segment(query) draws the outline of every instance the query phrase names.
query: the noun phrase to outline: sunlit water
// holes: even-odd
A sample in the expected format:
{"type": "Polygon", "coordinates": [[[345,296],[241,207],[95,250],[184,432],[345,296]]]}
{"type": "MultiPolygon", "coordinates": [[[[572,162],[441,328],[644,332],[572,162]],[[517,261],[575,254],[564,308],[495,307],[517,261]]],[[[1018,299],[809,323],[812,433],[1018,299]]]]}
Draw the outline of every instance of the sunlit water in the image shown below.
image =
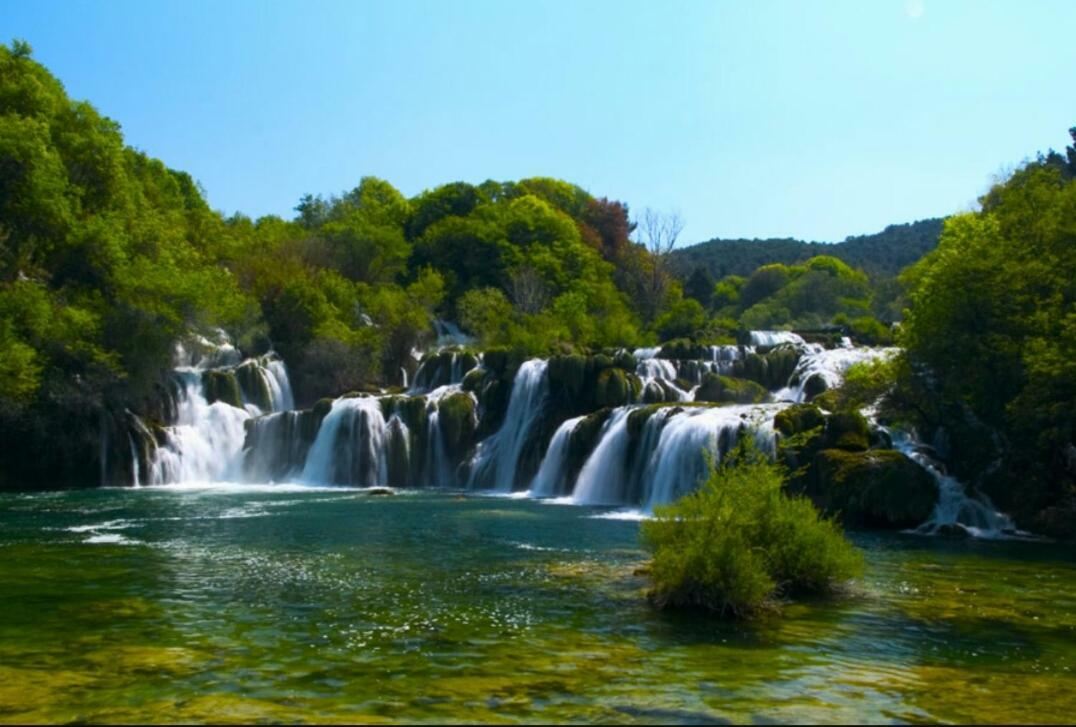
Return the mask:
{"type": "Polygon", "coordinates": [[[1070,721],[1076,713],[1076,557],[1057,544],[1006,542],[951,543],[914,536],[856,536],[868,555],[868,571],[857,596],[843,602],[785,607],[784,615],[748,625],[731,625],[703,616],[655,613],[645,604],[636,519],[599,517],[603,510],[514,499],[407,493],[387,497],[334,488],[189,487],[0,495],[0,721],[74,721],[621,721],[647,723],[787,721],[1070,721]]]}

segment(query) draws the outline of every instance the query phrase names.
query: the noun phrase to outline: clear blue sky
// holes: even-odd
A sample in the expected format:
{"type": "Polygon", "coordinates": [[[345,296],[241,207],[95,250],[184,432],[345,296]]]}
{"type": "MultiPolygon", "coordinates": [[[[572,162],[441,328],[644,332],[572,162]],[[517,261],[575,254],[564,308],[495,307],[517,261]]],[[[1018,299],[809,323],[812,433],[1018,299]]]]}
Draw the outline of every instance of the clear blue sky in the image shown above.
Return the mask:
{"type": "Polygon", "coordinates": [[[75,98],[86,98],[124,127],[127,142],[198,178],[216,209],[288,216],[302,193],[339,193],[367,174],[385,178],[409,195],[448,181],[554,176],[573,181],[597,195],[625,200],[636,212],[647,206],[679,210],[686,220],[685,243],[709,238],[787,236],[834,241],[903,221],[968,209],[997,172],[1046,147],[1062,148],[1076,116],[1072,79],[1076,66],[1076,2],[919,0],[638,2],[633,0],[399,2],[242,0],[201,2],[0,0],[0,38],[24,37],[75,98]]]}

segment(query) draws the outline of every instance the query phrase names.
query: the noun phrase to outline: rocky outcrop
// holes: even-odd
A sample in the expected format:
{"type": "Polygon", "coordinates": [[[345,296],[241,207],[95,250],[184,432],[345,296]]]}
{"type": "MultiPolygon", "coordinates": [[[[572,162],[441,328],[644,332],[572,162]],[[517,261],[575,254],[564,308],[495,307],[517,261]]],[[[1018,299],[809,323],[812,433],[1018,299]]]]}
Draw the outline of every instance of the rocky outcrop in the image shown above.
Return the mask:
{"type": "MultiPolygon", "coordinates": [[[[839,517],[847,527],[862,528],[902,529],[917,526],[930,518],[938,498],[938,489],[934,477],[919,464],[898,451],[886,448],[871,448],[872,437],[868,423],[859,412],[849,411],[826,414],[813,404],[801,404],[789,407],[775,415],[774,425],[781,438],[778,445],[778,456],[792,472],[789,489],[805,494],[820,508],[839,517]]],[[[875,436],[873,442],[884,443],[883,437],[875,436]]]]}

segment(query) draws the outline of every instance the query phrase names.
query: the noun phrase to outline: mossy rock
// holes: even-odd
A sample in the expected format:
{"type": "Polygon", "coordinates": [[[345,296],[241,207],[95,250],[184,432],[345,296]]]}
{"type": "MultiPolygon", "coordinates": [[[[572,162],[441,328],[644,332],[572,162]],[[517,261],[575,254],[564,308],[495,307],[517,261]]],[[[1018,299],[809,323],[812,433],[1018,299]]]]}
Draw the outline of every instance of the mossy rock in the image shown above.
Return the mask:
{"type": "Polygon", "coordinates": [[[855,452],[837,449],[826,449],[815,454],[810,476],[801,481],[805,486],[804,491],[820,508],[829,513],[837,513],[846,526],[863,528],[902,529],[918,526],[930,517],[938,498],[937,483],[928,471],[896,450],[874,450],[855,452]]]}
{"type": "Polygon", "coordinates": [[[824,377],[819,374],[812,374],[806,381],[803,387],[804,397],[806,401],[810,401],[823,393],[828,389],[828,385],[824,377]]]}
{"type": "Polygon", "coordinates": [[[460,461],[474,446],[476,430],[476,411],[474,399],[467,393],[455,393],[441,399],[438,405],[439,418],[438,419],[446,451],[453,460],[460,461]]]}
{"type": "Polygon", "coordinates": [[[753,381],[709,373],[703,376],[703,380],[695,394],[696,401],[719,403],[729,403],[746,404],[763,402],[769,400],[769,393],[763,386],[753,381]]]}
{"type": "Polygon", "coordinates": [[[769,390],[785,387],[793,374],[800,359],[800,352],[794,347],[786,344],[774,348],[765,355],[766,365],[766,380],[761,383],[769,390]]]}
{"type": "Polygon", "coordinates": [[[709,353],[707,348],[689,339],[675,339],[662,344],[658,356],[665,359],[677,360],[698,359],[707,358],[709,353]]]}
{"type": "Polygon", "coordinates": [[[635,371],[638,363],[636,358],[632,352],[623,350],[617,352],[613,359],[614,365],[617,367],[625,370],[631,372],[635,371]]]}
{"type": "Polygon", "coordinates": [[[387,420],[394,415],[398,416],[403,423],[413,432],[423,431],[426,425],[427,417],[427,401],[425,397],[396,395],[384,397],[380,401],[383,417],[387,420]]]}
{"type": "Polygon", "coordinates": [[[586,383],[588,370],[588,357],[577,354],[550,357],[548,364],[548,374],[550,390],[557,397],[565,396],[572,397],[579,396],[583,391],[586,383]]]}
{"type": "Polygon", "coordinates": [[[527,357],[522,351],[500,347],[486,350],[482,356],[482,365],[499,377],[503,378],[514,377],[515,373],[527,357]]]}
{"type": "Polygon", "coordinates": [[[317,417],[319,421],[328,415],[333,405],[334,399],[330,398],[322,398],[315,403],[311,411],[317,417]]]}
{"type": "Polygon", "coordinates": [[[264,412],[272,411],[272,398],[270,388],[260,365],[253,361],[247,361],[235,369],[235,374],[238,384],[245,399],[256,406],[264,412]]]}
{"type": "Polygon", "coordinates": [[[646,424],[653,415],[663,407],[660,405],[650,405],[635,409],[628,414],[627,425],[629,436],[633,441],[640,437],[646,424]]]}
{"type": "Polygon", "coordinates": [[[642,383],[635,375],[626,373],[622,368],[608,368],[599,373],[592,395],[593,404],[598,407],[615,407],[625,405],[635,400],[642,391],[642,383]]]}
{"type": "Polygon", "coordinates": [[[208,403],[222,402],[238,408],[243,408],[243,400],[240,387],[234,371],[209,370],[202,373],[202,379],[203,393],[208,403]]]}
{"type": "Polygon", "coordinates": [[[489,375],[489,371],[484,368],[473,368],[464,376],[460,387],[465,391],[476,392],[489,375]]]}
{"type": "Polygon", "coordinates": [[[777,413],[774,419],[774,428],[784,436],[789,437],[822,427],[825,423],[825,415],[814,404],[797,404],[788,407],[777,413]]]}
{"type": "Polygon", "coordinates": [[[825,432],[824,432],[826,448],[841,449],[852,451],[863,451],[868,449],[870,445],[870,435],[869,426],[866,419],[857,411],[844,411],[831,414],[826,417],[825,432]]]}

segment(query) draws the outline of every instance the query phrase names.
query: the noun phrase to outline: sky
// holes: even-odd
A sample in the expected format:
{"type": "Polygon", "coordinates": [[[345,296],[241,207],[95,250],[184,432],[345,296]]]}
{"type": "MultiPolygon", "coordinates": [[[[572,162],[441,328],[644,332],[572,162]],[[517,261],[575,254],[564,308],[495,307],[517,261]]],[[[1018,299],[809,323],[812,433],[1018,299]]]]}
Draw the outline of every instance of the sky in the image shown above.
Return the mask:
{"type": "Polygon", "coordinates": [[[217,210],[291,217],[300,195],[341,193],[369,174],[386,179],[408,196],[447,182],[554,176],[631,206],[678,212],[685,221],[682,244],[718,237],[787,237],[834,242],[896,223],[973,209],[977,198],[998,175],[1041,150],[1064,147],[1076,118],[1071,72],[1076,69],[1076,1],[921,0],[640,2],[636,0],[503,1],[243,0],[0,1],[0,41],[22,37],[76,99],[86,99],[121,124],[128,143],[195,177],[217,210]]]}

